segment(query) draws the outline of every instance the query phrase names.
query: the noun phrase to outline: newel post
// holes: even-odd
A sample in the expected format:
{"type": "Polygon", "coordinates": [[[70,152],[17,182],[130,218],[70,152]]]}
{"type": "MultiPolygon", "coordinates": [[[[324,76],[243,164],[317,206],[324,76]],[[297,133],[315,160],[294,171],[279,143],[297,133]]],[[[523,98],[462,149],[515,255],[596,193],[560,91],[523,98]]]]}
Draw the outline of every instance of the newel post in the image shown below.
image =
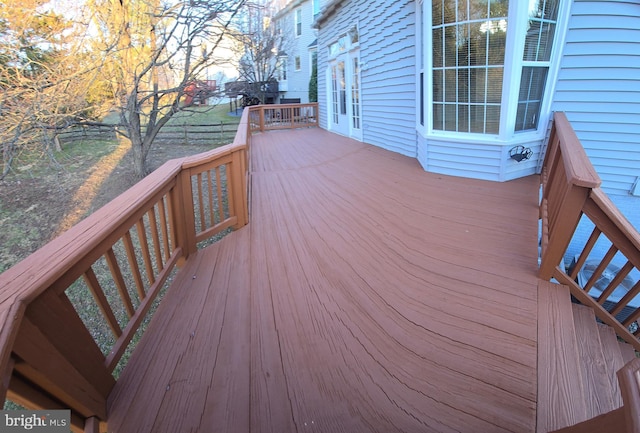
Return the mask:
{"type": "Polygon", "coordinates": [[[553,278],[556,268],[562,260],[570,243],[582,215],[584,206],[590,195],[592,189],[599,187],[601,182],[586,153],[564,113],[556,111],[543,170],[543,194],[540,213],[543,229],[542,254],[539,272],[539,277],[547,281],[553,278]]]}
{"type": "Polygon", "coordinates": [[[552,279],[556,268],[563,259],[582,215],[582,209],[590,193],[590,189],[570,185],[563,197],[559,199],[562,203],[557,213],[557,218],[555,222],[548,222],[552,226],[549,231],[549,240],[545,248],[543,248],[539,273],[540,278],[548,281],[552,279]]]}

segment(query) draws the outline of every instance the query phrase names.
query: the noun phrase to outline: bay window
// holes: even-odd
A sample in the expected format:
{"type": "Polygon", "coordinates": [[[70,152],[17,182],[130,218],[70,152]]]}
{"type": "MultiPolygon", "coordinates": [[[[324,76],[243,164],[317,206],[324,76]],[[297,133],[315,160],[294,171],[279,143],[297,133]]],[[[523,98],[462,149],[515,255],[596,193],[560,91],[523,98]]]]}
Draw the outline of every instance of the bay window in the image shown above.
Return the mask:
{"type": "Polygon", "coordinates": [[[528,13],[528,27],[525,38],[522,73],[521,78],[515,130],[520,131],[537,129],[541,106],[549,69],[553,44],[558,17],[559,0],[549,0],[541,1],[530,2],[528,13]]]}
{"type": "MultiPolygon", "coordinates": [[[[430,8],[425,8],[424,16],[419,17],[418,28],[432,45],[418,55],[430,59],[431,79],[430,97],[423,103],[430,106],[431,131],[436,132],[505,135],[538,129],[552,59],[551,55],[558,22],[560,0],[460,0],[432,0],[430,8]],[[429,25],[419,25],[426,21],[429,25]]],[[[418,76],[418,87],[423,85],[422,76],[418,76]]]]}

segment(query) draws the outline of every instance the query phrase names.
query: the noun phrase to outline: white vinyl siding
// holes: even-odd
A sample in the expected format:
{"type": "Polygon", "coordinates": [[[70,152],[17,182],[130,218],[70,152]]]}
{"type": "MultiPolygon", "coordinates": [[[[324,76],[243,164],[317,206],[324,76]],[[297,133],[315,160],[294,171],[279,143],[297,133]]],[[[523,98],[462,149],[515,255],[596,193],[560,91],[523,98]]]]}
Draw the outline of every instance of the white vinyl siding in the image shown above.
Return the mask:
{"type": "Polygon", "coordinates": [[[310,46],[317,37],[317,31],[312,29],[313,17],[313,4],[311,0],[298,0],[294,3],[289,3],[286,9],[278,14],[277,18],[282,24],[284,34],[288,35],[288,39],[283,48],[288,57],[287,81],[280,88],[280,99],[299,99],[303,103],[309,102],[309,82],[312,66],[310,61],[311,51],[316,49],[310,46]],[[295,36],[300,22],[301,36],[295,36]]]}
{"type": "Polygon", "coordinates": [[[320,120],[322,128],[328,128],[327,109],[326,104],[329,88],[326,80],[328,46],[340,35],[357,25],[360,32],[360,42],[361,94],[360,104],[363,141],[412,157],[416,157],[416,108],[415,99],[416,91],[415,76],[416,72],[415,57],[415,2],[408,0],[390,2],[381,0],[371,1],[343,1],[327,20],[321,23],[318,42],[319,64],[318,86],[320,106],[320,120]]]}
{"type": "Polygon", "coordinates": [[[626,196],[640,173],[640,9],[636,1],[591,1],[575,0],[573,6],[552,108],[556,111],[564,111],[580,139],[603,182],[603,187],[609,194],[626,196]]]}
{"type": "MultiPolygon", "coordinates": [[[[538,130],[526,132],[505,131],[498,137],[474,137],[472,142],[462,133],[430,134],[431,120],[427,104],[424,128],[420,123],[420,114],[418,110],[419,42],[416,32],[420,22],[418,1],[345,0],[331,1],[320,22],[319,41],[319,93],[321,125],[327,129],[328,61],[328,45],[356,24],[360,31],[361,106],[363,141],[408,155],[415,155],[426,170],[432,172],[500,181],[504,181],[536,173],[538,167],[550,111],[565,111],[603,180],[603,186],[609,194],[626,195],[640,173],[640,7],[636,0],[566,0],[562,1],[548,81],[545,89],[547,93],[538,130]],[[519,163],[509,159],[509,149],[518,144],[531,149],[534,155],[530,160],[519,163]]],[[[521,67],[505,68],[505,75],[512,78],[503,93],[512,109],[504,110],[501,123],[512,126],[515,122],[521,67]]],[[[527,8],[529,3],[512,0],[510,8],[527,8]]],[[[429,76],[425,81],[425,89],[432,89],[429,76]]],[[[522,46],[519,51],[518,59],[522,59],[522,46]]],[[[427,18],[425,28],[432,22],[427,18]]],[[[427,63],[424,71],[431,71],[427,63]]],[[[427,53],[431,43],[427,40],[427,53]]]]}

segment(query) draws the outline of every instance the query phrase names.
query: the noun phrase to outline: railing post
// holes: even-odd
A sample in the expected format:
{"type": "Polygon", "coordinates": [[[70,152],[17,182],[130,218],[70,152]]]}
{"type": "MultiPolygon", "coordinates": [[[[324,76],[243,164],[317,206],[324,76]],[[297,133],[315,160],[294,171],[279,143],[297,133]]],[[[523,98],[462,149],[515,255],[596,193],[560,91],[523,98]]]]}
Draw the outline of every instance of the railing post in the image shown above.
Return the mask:
{"type": "Polygon", "coordinates": [[[545,165],[543,169],[543,196],[540,213],[543,225],[542,254],[539,272],[539,277],[547,281],[554,277],[555,270],[562,260],[570,243],[582,215],[584,205],[589,196],[592,189],[598,187],[601,181],[590,162],[579,140],[564,113],[558,112],[554,114],[554,121],[550,137],[550,145],[547,151],[552,153],[545,156],[545,165]]]}
{"type": "Polygon", "coordinates": [[[195,221],[193,197],[191,182],[191,175],[189,169],[182,169],[178,175],[175,190],[171,197],[171,207],[173,214],[174,225],[173,230],[175,230],[177,243],[183,250],[183,256],[185,260],[191,254],[196,252],[197,248],[195,237],[195,221]]]}
{"type": "Polygon", "coordinates": [[[264,110],[263,106],[260,106],[259,109],[259,119],[260,131],[263,132],[265,131],[265,121],[264,110]]]}
{"type": "Polygon", "coordinates": [[[246,149],[240,149],[233,152],[232,156],[231,185],[233,185],[231,192],[233,196],[234,213],[237,218],[237,223],[232,227],[235,229],[239,229],[248,223],[248,202],[246,174],[246,157],[245,155],[246,149]]]}
{"type": "Polygon", "coordinates": [[[582,209],[590,193],[590,189],[573,185],[569,185],[568,189],[561,199],[562,205],[558,213],[557,220],[553,222],[552,232],[548,243],[542,252],[539,277],[547,281],[552,279],[556,268],[562,260],[569,245],[582,215],[582,209]]]}

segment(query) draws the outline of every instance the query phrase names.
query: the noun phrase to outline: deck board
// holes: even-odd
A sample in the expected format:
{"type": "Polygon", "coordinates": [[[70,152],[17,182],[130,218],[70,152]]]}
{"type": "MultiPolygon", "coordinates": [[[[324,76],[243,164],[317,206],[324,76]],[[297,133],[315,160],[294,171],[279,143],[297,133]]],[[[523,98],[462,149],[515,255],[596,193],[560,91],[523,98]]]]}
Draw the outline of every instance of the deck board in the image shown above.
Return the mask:
{"type": "Polygon", "coordinates": [[[109,431],[166,432],[198,431],[261,432],[535,432],[537,324],[537,180],[536,176],[505,183],[492,183],[425,173],[415,160],[316,129],[258,134],[252,140],[252,197],[250,224],[188,260],[141,343],[145,351],[136,351],[110,399],[109,431]]]}

